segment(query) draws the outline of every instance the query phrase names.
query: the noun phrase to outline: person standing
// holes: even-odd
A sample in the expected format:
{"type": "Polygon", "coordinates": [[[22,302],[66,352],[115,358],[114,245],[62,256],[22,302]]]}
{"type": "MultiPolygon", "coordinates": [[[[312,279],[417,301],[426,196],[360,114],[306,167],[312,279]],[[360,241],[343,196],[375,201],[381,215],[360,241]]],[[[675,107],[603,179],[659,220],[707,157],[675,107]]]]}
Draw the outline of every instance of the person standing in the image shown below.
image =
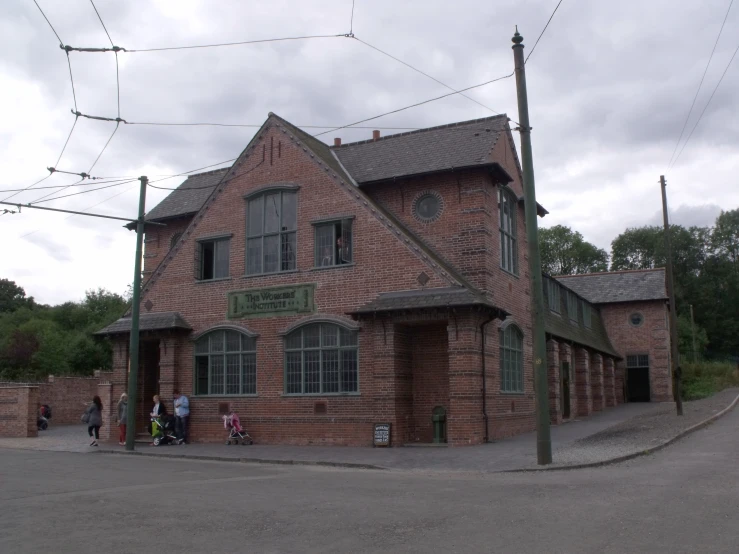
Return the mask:
{"type": "Polygon", "coordinates": [[[128,397],[126,393],[123,393],[117,405],[117,416],[119,428],[119,445],[124,446],[126,440],[127,418],[127,408],[128,410],[127,401],[128,397]]]}
{"type": "Polygon", "coordinates": [[[174,404],[176,420],[176,435],[180,444],[186,444],[188,440],[188,422],[190,413],[189,410],[189,401],[187,397],[175,389],[174,394],[174,404]]]}
{"type": "Polygon", "coordinates": [[[99,396],[95,395],[92,402],[85,411],[86,421],[88,425],[88,434],[91,440],[90,442],[90,446],[98,446],[99,434],[99,430],[102,425],[102,412],[103,406],[99,396]]]}

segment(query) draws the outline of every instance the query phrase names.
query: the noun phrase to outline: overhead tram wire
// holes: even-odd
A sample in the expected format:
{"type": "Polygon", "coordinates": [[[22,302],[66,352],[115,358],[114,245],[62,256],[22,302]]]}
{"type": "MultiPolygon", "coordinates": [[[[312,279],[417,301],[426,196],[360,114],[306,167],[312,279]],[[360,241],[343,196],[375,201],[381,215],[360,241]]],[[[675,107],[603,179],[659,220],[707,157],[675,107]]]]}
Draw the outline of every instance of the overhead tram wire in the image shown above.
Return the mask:
{"type": "Polygon", "coordinates": [[[528,54],[524,62],[526,64],[536,48],[540,40],[546,31],[553,18],[563,1],[564,0],[559,0],[558,4],[557,4],[545,26],[538,37],[534,45],[528,54]]]}
{"type": "MultiPolygon", "coordinates": [[[[234,46],[250,44],[300,40],[328,38],[345,38],[349,35],[342,33],[341,34],[319,35],[309,35],[293,37],[287,37],[268,39],[264,39],[245,41],[199,45],[181,46],[153,48],[141,49],[126,49],[122,48],[119,50],[129,53],[136,53],[162,51],[197,49],[234,46]]],[[[107,51],[109,49],[99,49],[107,51]]]]}
{"type": "Polygon", "coordinates": [[[89,189],[78,192],[52,198],[42,199],[34,201],[29,203],[29,205],[35,205],[40,203],[53,201],[65,198],[79,195],[88,194],[102,190],[119,186],[130,183],[139,179],[131,179],[120,182],[111,184],[93,189],[89,189]]]}
{"type": "MultiPolygon", "coordinates": [[[[107,148],[117,131],[119,127],[120,123],[118,122],[115,128],[107,141],[88,171],[86,172],[88,176],[99,160],[107,148]]],[[[80,183],[80,182],[71,184],[64,187],[58,191],[53,191],[42,196],[30,203],[32,204],[37,203],[53,195],[68,189],[69,187],[74,186],[80,183]]],[[[83,177],[82,181],[83,180],[88,177],[83,177]]]]}
{"type": "Polygon", "coordinates": [[[683,136],[697,99],[713,57],[715,52],[724,27],[729,15],[734,0],[731,0],[730,2],[712,50],[692,102],[684,123],[668,164],[668,170],[672,167],[674,158],[683,136]]]}
{"type": "MultiPolygon", "coordinates": [[[[34,191],[65,188],[74,186],[85,187],[96,186],[105,184],[118,183],[132,179],[136,177],[127,177],[125,178],[97,181],[83,182],[79,182],[75,184],[65,185],[55,185],[35,188],[34,191]]],[[[20,188],[16,189],[8,189],[0,190],[0,193],[13,192],[22,192],[28,190],[24,188],[20,188]]]]}
{"type": "MultiPolygon", "coordinates": [[[[450,90],[458,92],[456,89],[423,71],[387,52],[357,37],[352,35],[352,38],[372,49],[400,63],[450,90]]],[[[495,110],[473,98],[467,95],[460,93],[460,95],[488,110],[496,114],[500,114],[502,113],[495,110]]]]}
{"type": "MultiPolygon", "coordinates": [[[[34,3],[56,37],[59,41],[59,45],[63,48],[63,42],[48,18],[36,0],[34,0],[34,3]]],[[[75,117],[75,120],[69,133],[55,165],[56,166],[59,164],[68,144],[75,129],[79,117],[75,117]]],[[[78,111],[77,106],[75,89],[71,65],[68,52],[66,52],[68,65],[75,112],[78,111]]],[[[54,172],[52,170],[48,175],[39,180],[20,191],[15,192],[1,201],[6,201],[23,191],[31,189],[40,183],[52,176],[54,172]]]]}
{"type": "Polygon", "coordinates": [[[720,86],[734,59],[739,51],[739,44],[727,64],[721,77],[713,90],[709,99],[702,111],[698,119],[691,130],[691,131],[678,154],[671,165],[674,166],[677,162],[697,127],[710,104],[716,92],[720,86]]]}
{"type": "Polygon", "coordinates": [[[439,100],[477,88],[512,77],[515,73],[511,72],[511,73],[488,81],[436,97],[387,112],[352,123],[345,125],[314,135],[316,137],[339,130],[352,127],[356,125],[377,119],[412,108],[416,107],[439,100]]]}
{"type": "Polygon", "coordinates": [[[116,66],[116,73],[117,95],[117,108],[118,118],[120,118],[120,89],[119,68],[118,53],[115,49],[114,43],[107,29],[93,0],[90,0],[93,8],[114,50],[116,66]]]}

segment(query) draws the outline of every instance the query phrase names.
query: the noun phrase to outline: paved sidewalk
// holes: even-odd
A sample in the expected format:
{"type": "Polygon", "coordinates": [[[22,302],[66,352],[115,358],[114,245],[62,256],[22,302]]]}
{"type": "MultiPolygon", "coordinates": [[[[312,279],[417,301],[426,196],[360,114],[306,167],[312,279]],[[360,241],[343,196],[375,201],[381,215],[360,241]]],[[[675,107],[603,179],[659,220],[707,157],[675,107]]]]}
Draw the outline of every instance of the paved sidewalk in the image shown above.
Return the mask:
{"type": "MultiPolygon", "coordinates": [[[[413,471],[494,472],[536,468],[535,433],[529,433],[481,446],[451,448],[437,447],[374,448],[362,447],[307,446],[198,444],[154,447],[142,444],[136,444],[136,452],[147,455],[199,458],[271,463],[303,463],[413,471]]],[[[642,451],[674,436],[727,407],[739,393],[739,389],[728,389],[708,399],[685,403],[685,415],[681,418],[674,416],[674,404],[625,404],[588,417],[551,428],[554,453],[554,467],[602,462],[612,458],[642,451]]],[[[123,448],[109,444],[96,449],[89,447],[84,425],[54,427],[53,422],[48,431],[40,432],[38,438],[22,439],[0,439],[0,448],[12,448],[80,452],[102,451],[124,453],[123,448]]]]}

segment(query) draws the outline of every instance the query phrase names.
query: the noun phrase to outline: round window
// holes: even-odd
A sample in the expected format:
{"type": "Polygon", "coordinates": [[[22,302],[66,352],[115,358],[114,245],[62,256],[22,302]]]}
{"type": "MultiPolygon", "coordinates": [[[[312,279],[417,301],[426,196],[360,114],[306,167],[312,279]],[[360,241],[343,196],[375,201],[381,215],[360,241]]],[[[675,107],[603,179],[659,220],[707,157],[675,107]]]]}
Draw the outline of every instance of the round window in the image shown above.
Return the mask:
{"type": "Polygon", "coordinates": [[[639,313],[634,313],[629,316],[629,321],[631,325],[636,327],[641,326],[644,320],[643,315],[639,313]]]}
{"type": "Polygon", "coordinates": [[[420,220],[426,222],[435,221],[440,216],[443,206],[443,202],[441,198],[437,193],[428,192],[420,195],[416,200],[414,204],[414,215],[420,220]]]}

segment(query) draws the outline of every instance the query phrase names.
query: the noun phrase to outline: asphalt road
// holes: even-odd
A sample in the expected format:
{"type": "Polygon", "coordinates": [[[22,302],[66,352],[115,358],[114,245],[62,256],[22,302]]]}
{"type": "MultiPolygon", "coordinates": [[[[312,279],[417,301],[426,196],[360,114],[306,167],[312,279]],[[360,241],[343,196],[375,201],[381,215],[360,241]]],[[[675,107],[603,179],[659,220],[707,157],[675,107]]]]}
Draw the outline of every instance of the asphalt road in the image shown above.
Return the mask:
{"type": "Polygon", "coordinates": [[[0,450],[0,552],[18,552],[275,553],[455,552],[548,553],[736,553],[739,549],[739,411],[734,411],[713,425],[652,456],[600,469],[524,474],[430,474],[173,460],[115,455],[0,450]]]}

